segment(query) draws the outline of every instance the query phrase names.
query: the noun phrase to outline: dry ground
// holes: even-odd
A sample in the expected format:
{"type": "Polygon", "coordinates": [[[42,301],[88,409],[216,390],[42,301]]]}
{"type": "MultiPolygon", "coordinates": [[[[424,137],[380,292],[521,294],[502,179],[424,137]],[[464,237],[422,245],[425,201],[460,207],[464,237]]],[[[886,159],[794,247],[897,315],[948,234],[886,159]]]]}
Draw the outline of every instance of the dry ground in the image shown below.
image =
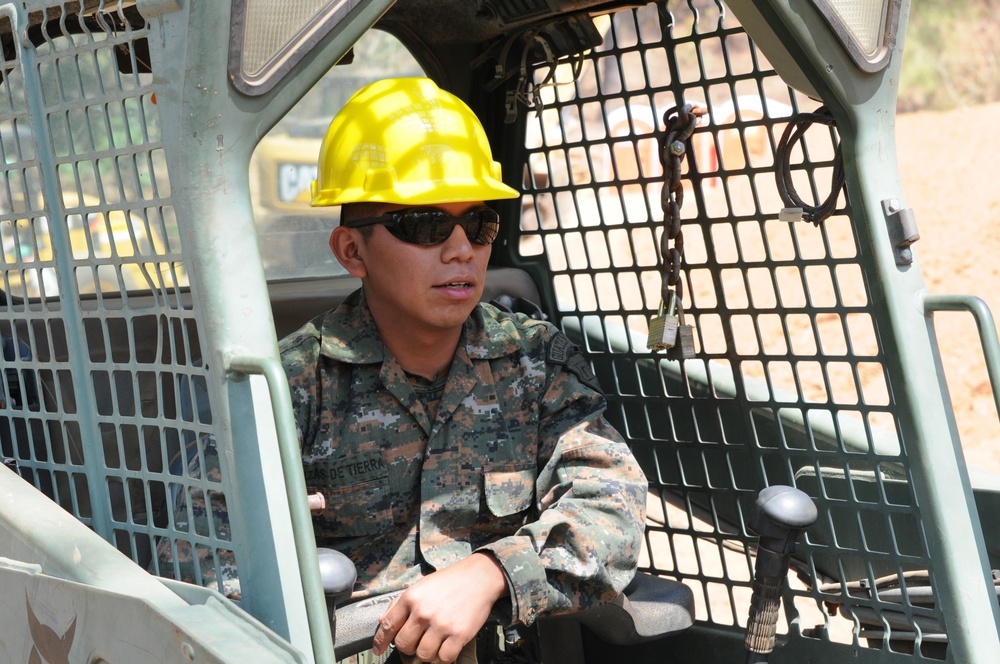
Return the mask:
{"type": "MultiPolygon", "coordinates": [[[[928,112],[900,115],[897,121],[897,148],[906,205],[914,209],[921,238],[914,246],[930,292],[974,294],[983,298],[996,316],[1000,316],[1000,185],[994,160],[1000,153],[1000,103],[937,113],[928,112]]],[[[1000,474],[1000,427],[976,327],[971,315],[959,313],[936,314],[935,325],[943,356],[949,388],[968,462],[1000,474]]]]}

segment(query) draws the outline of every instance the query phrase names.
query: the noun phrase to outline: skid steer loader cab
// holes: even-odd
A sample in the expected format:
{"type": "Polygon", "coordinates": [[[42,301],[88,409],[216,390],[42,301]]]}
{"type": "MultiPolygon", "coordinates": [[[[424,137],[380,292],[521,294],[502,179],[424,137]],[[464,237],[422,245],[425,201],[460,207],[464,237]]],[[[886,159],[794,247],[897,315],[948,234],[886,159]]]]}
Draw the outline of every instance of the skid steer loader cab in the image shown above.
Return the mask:
{"type": "MultiPolygon", "coordinates": [[[[486,296],[531,301],[583,349],[609,400],[607,416],[626,439],[650,481],[640,576],[682,591],[619,600],[625,611],[544,626],[575,651],[545,661],[730,662],[744,659],[755,574],[775,555],[790,567],[769,592],[780,602],[771,662],[1000,662],[1000,620],[992,570],[1000,567],[995,517],[1000,478],[965,466],[932,327],[935,311],[969,311],[976,317],[995,392],[1000,351],[991,315],[978,297],[929,294],[921,274],[918,224],[899,185],[893,132],[896,95],[910,1],[774,0],[598,1],[254,0],[26,0],[0,6],[0,169],[2,392],[0,434],[0,662],[331,662],[363,647],[364,618],[343,613],[331,635],[289,396],[275,341],[357,288],[325,246],[337,209],[310,210],[303,195],[326,124],[355,90],[380,77],[424,75],[461,98],[480,116],[516,199],[496,202],[504,225],[492,253],[486,296]],[[784,485],[807,497],[788,516],[784,485]],[[642,622],[675,609],[680,622],[642,622]],[[790,557],[782,537],[802,531],[790,557]]],[[[751,661],[766,661],[751,619],[751,661]]]]}

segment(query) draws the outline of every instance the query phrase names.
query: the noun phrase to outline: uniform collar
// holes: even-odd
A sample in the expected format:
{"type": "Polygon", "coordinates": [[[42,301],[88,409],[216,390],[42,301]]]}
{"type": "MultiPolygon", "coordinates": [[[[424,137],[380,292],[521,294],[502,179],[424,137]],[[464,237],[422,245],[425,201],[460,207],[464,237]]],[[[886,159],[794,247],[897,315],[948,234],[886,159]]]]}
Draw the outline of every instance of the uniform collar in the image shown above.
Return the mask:
{"type": "MultiPolygon", "coordinates": [[[[350,295],[334,310],[324,314],[321,325],[321,354],[337,361],[354,364],[370,364],[383,362],[387,353],[383,345],[364,296],[363,289],[359,289],[350,295]]],[[[470,359],[494,359],[514,353],[520,346],[520,333],[514,317],[501,313],[491,305],[479,304],[465,321],[460,342],[470,359]]]]}

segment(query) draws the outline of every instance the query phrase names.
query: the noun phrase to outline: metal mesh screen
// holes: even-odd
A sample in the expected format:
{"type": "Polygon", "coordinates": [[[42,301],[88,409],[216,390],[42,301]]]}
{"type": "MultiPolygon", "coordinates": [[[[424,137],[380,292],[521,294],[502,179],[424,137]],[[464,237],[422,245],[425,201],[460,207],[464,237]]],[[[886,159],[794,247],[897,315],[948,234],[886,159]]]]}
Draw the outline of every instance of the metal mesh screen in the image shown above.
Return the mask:
{"type": "MultiPolygon", "coordinates": [[[[725,7],[709,0],[645,6],[598,19],[605,43],[585,56],[574,80],[571,62],[556,66],[556,85],[540,90],[542,105],[529,116],[519,256],[545,261],[553,277],[560,324],[585,347],[610,399],[610,417],[630,442],[652,483],[644,569],[681,579],[695,589],[698,622],[706,629],[746,625],[754,558],[745,524],[758,489],[774,484],[791,484],[813,496],[821,517],[800,542],[798,568],[785,599],[781,630],[814,639],[942,656],[946,621],[930,599],[934,583],[921,515],[911,487],[906,453],[893,414],[897,406],[880,341],[879,307],[866,276],[864,239],[841,192],[836,213],[820,225],[777,220],[782,207],[775,180],[775,150],[784,127],[797,113],[818,107],[783,83],[725,7]],[[663,171],[656,141],[664,112],[688,101],[710,110],[693,136],[683,177],[684,298],[686,322],[694,325],[697,358],[681,362],[646,350],[647,323],[660,304],[663,171]]],[[[790,156],[792,180],[799,194],[818,203],[830,193],[837,131],[814,124],[790,156]]],[[[546,82],[552,64],[540,63],[532,70],[535,83],[546,82]]]]}
{"type": "MultiPolygon", "coordinates": [[[[0,333],[4,345],[5,395],[0,413],[1,452],[25,478],[145,568],[198,582],[223,578],[220,561],[234,549],[222,507],[229,482],[214,460],[213,415],[206,386],[209,371],[201,362],[199,311],[188,291],[183,252],[167,169],[145,43],[148,28],[120,3],[102,3],[101,9],[84,20],[65,4],[47,9],[48,22],[16,37],[18,51],[5,53],[0,101],[0,149],[3,155],[0,224],[3,249],[0,333]]],[[[8,4],[0,28],[7,34],[22,20],[8,4]]]]}

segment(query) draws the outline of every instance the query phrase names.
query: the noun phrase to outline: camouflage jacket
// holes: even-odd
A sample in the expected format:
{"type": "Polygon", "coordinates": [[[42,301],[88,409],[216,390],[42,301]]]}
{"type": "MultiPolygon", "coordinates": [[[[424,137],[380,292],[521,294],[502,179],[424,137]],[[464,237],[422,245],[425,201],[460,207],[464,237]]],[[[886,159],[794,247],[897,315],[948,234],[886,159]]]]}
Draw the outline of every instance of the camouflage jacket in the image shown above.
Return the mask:
{"type": "Polygon", "coordinates": [[[404,588],[426,574],[453,563],[475,551],[491,551],[507,575],[513,619],[530,624],[539,614],[571,611],[614,598],[632,578],[641,546],[647,482],[627,446],[602,416],[606,402],[583,355],[551,324],[503,313],[488,305],[479,305],[466,322],[433,422],[397,361],[383,345],[360,290],[335,310],[313,320],[281,343],[282,361],[288,376],[308,489],[325,493],[328,509],[314,521],[318,544],[342,551],[358,565],[357,598],[404,588]]]}

